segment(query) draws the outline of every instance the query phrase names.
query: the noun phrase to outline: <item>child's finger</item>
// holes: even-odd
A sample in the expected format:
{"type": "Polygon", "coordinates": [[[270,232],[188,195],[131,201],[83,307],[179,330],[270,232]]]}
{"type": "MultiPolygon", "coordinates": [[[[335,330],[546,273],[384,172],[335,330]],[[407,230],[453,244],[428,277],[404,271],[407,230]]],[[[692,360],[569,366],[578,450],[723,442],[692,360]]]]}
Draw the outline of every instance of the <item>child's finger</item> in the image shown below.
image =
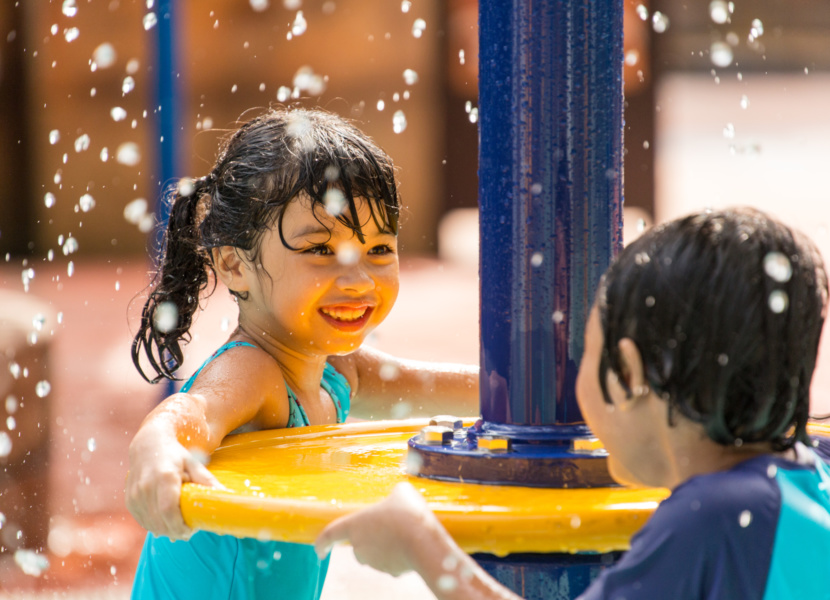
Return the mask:
{"type": "Polygon", "coordinates": [[[350,532],[352,516],[348,515],[336,520],[329,524],[317,538],[314,545],[316,553],[321,560],[325,558],[329,553],[334,543],[350,539],[350,532]]]}
{"type": "Polygon", "coordinates": [[[226,489],[206,467],[200,461],[192,457],[185,462],[185,469],[190,482],[221,489],[226,489]]]}

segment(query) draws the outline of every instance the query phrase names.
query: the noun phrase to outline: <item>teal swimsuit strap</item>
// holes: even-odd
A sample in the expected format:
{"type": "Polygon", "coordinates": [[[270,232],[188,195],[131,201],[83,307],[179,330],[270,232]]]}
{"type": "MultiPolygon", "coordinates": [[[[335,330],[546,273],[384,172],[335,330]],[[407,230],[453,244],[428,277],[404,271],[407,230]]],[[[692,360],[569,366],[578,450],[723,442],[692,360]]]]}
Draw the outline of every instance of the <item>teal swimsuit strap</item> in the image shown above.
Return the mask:
{"type": "Polygon", "coordinates": [[[199,368],[188,380],[182,387],[180,392],[185,393],[189,390],[198,376],[207,365],[216,358],[231,348],[242,346],[247,346],[255,348],[257,347],[247,342],[237,341],[229,342],[223,345],[214,352],[199,368]]]}

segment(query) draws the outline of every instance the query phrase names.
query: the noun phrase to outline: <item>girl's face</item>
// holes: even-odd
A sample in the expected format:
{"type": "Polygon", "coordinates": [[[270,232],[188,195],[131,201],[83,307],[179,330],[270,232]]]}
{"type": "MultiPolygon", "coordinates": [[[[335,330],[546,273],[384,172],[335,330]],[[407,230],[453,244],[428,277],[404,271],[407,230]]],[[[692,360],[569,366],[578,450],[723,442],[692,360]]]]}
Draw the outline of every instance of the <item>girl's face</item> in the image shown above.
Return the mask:
{"type": "Polygon", "coordinates": [[[609,470],[614,479],[625,484],[658,486],[665,485],[666,467],[661,433],[666,422],[666,412],[665,403],[652,393],[643,396],[629,395],[610,370],[607,374],[607,389],[612,402],[608,404],[604,399],[600,383],[600,361],[604,341],[598,309],[594,307],[590,314],[585,333],[585,345],[576,384],[577,399],[585,421],[609,453],[609,470]]]}
{"type": "Polygon", "coordinates": [[[249,300],[240,304],[240,322],[247,321],[254,334],[272,338],[273,343],[306,355],[326,355],[345,354],[357,349],[371,331],[385,319],[396,299],[399,287],[399,269],[396,235],[380,232],[372,219],[367,201],[357,200],[357,207],[365,243],[361,243],[353,231],[339,222],[319,206],[312,212],[310,200],[302,197],[288,204],[283,217],[282,229],[285,240],[294,250],[285,247],[275,226],[263,236],[260,249],[260,265],[252,265],[257,271],[250,284],[249,300]]]}

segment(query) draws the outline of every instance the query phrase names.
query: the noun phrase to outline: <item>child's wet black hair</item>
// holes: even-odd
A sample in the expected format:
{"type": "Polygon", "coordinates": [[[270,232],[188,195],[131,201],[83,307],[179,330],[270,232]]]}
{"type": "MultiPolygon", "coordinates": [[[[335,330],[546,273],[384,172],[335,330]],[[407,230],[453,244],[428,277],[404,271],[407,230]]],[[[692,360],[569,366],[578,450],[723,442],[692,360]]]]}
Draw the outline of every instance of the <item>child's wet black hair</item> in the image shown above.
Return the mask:
{"type": "Polygon", "coordinates": [[[292,109],[271,109],[244,124],[226,139],[212,172],[188,185],[169,191],[170,215],[164,239],[164,249],[154,287],[143,308],[141,324],[132,346],[133,362],[143,377],[154,383],[163,378],[175,379],[174,373],[184,360],[180,344],[189,341],[189,330],[202,293],[207,288],[211,272],[215,278],[210,249],[231,245],[244,251],[252,261],[258,261],[259,244],[263,234],[276,225],[283,244],[290,248],[282,234],[282,217],[289,203],[300,196],[308,197],[314,212],[326,210],[354,232],[361,243],[364,239],[355,199],[365,199],[379,231],[397,234],[400,208],[392,160],[367,136],[337,115],[318,110],[292,109]],[[172,328],[159,328],[156,318],[162,305],[175,307],[177,318],[172,328]],[[142,354],[147,358],[155,374],[148,378],[140,364],[142,354]]]}
{"type": "Polygon", "coordinates": [[[597,296],[604,342],[599,376],[606,401],[610,401],[605,383],[609,368],[625,385],[618,346],[620,339],[631,338],[640,350],[649,386],[666,401],[669,423],[673,423],[674,411],[702,425],[710,438],[723,445],[769,441],[777,452],[807,439],[806,426],[809,415],[810,389],[827,302],[827,277],[818,251],[808,239],[756,209],[735,209],[692,215],[652,229],[624,249],[606,273],[597,296]]]}

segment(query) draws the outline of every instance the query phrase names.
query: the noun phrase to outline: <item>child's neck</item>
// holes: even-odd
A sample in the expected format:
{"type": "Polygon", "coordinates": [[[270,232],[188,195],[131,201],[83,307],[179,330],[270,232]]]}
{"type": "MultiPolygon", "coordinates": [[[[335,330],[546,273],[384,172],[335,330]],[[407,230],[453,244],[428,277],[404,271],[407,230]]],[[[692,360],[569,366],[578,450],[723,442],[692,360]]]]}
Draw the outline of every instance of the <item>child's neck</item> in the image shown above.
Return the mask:
{"type": "Polygon", "coordinates": [[[318,393],[327,357],[323,355],[312,355],[298,351],[256,328],[246,327],[244,323],[241,323],[229,339],[245,341],[253,343],[272,356],[279,366],[288,387],[298,396],[314,395],[318,393]]]}

